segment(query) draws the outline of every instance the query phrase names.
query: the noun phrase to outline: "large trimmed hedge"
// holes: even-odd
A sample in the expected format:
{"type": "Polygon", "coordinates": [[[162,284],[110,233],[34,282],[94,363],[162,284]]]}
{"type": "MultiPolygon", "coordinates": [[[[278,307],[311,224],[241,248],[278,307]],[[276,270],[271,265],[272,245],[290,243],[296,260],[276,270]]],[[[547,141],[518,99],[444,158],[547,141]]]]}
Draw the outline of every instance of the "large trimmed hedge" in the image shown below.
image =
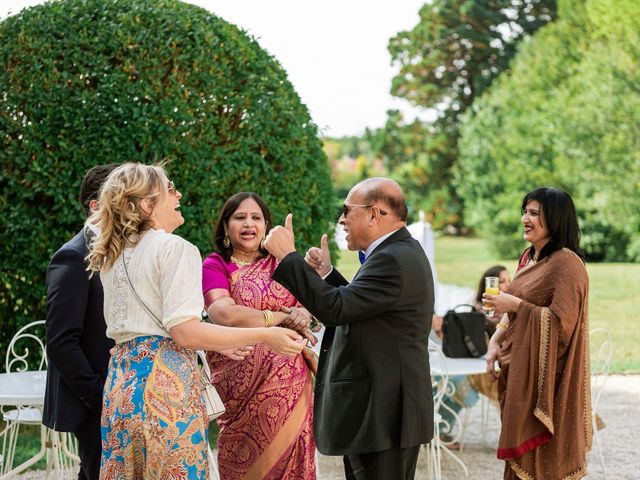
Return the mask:
{"type": "Polygon", "coordinates": [[[275,222],[282,222],[287,211],[293,211],[299,250],[316,241],[335,218],[333,195],[327,163],[316,128],[279,63],[241,30],[199,7],[171,0],[64,0],[30,8],[0,23],[0,200],[1,207],[0,346],[22,323],[44,317],[45,273],[51,254],[79,230],[84,218],[77,199],[82,176],[92,165],[133,160],[148,163],[167,157],[173,159],[167,169],[184,196],[182,202],[186,224],[177,232],[200,247],[203,254],[211,250],[212,223],[226,198],[237,191],[248,190],[259,192],[271,207],[275,222]]]}

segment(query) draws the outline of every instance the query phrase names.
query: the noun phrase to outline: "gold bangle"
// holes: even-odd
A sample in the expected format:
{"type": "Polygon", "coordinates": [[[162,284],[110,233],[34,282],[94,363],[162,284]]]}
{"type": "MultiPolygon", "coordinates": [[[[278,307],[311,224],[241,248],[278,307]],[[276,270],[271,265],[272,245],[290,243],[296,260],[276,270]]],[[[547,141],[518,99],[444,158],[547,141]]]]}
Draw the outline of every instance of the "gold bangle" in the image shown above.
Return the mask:
{"type": "Polygon", "coordinates": [[[272,311],[268,310],[263,310],[264,321],[265,327],[271,327],[273,324],[274,317],[272,311]]]}
{"type": "Polygon", "coordinates": [[[500,322],[496,325],[497,330],[498,329],[505,329],[509,328],[509,324],[508,323],[500,322]]]}

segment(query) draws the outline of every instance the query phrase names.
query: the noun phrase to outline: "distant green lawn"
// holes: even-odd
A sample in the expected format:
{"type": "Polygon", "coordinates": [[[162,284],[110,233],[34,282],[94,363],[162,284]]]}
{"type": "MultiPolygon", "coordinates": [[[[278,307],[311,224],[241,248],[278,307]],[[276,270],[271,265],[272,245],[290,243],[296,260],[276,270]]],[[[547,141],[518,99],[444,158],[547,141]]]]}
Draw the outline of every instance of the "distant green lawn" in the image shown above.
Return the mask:
{"type": "MultiPolygon", "coordinates": [[[[636,353],[640,340],[640,327],[638,320],[640,305],[640,264],[622,263],[594,263],[586,265],[590,280],[590,296],[589,300],[590,320],[590,328],[605,327],[610,331],[613,337],[613,354],[612,371],[618,373],[640,373],[640,354],[636,353]]],[[[502,264],[513,274],[517,263],[517,259],[497,259],[489,248],[485,240],[474,238],[441,237],[436,240],[435,260],[438,282],[476,288],[480,275],[489,267],[495,264],[502,264]]],[[[345,278],[351,278],[359,266],[356,252],[341,252],[338,267],[345,278]]]]}

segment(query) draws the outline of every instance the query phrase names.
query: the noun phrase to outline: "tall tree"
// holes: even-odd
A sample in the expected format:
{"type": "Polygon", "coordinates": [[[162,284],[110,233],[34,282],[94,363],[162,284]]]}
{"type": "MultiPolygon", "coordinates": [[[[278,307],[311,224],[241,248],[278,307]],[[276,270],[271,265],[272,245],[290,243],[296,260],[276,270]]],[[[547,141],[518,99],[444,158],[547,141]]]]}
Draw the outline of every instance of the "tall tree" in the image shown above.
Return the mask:
{"type": "MultiPolygon", "coordinates": [[[[459,117],[491,84],[500,73],[508,68],[510,59],[514,56],[518,42],[556,17],[556,0],[434,0],[420,8],[420,22],[411,30],[400,32],[390,40],[389,47],[393,63],[399,66],[399,72],[393,80],[391,90],[393,95],[406,99],[416,106],[437,110],[437,119],[417,131],[414,124],[410,130],[428,138],[423,142],[426,158],[418,167],[422,172],[424,183],[414,186],[426,197],[426,202],[440,209],[435,212],[436,225],[447,222],[462,225],[462,202],[452,185],[452,169],[456,161],[459,117]]],[[[392,163],[397,164],[412,160],[406,157],[393,159],[392,163]]],[[[399,181],[409,180],[402,172],[398,172],[399,181]]],[[[403,166],[401,171],[413,170],[403,166]]],[[[406,132],[405,125],[397,126],[406,132]]],[[[416,179],[414,171],[410,178],[416,179]]]]}
{"type": "Polygon", "coordinates": [[[554,185],[572,193],[582,230],[581,244],[590,260],[621,261],[640,261],[640,135],[640,11],[636,0],[559,0],[557,21],[546,27],[520,50],[508,75],[503,75],[461,119],[461,131],[456,177],[460,192],[467,202],[465,221],[482,233],[491,234],[502,258],[515,255],[524,247],[518,231],[519,203],[524,193],[540,185],[554,185]]]}

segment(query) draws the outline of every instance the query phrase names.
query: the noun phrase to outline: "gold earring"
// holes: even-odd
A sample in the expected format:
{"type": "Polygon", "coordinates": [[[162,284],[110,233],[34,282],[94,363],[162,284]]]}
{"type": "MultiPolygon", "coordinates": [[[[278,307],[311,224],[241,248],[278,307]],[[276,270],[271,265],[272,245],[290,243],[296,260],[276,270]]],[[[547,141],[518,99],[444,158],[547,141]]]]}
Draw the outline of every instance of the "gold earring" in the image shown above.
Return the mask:
{"type": "Polygon", "coordinates": [[[225,230],[225,236],[223,240],[223,244],[225,248],[229,248],[230,244],[230,240],[227,232],[225,230]]]}
{"type": "Polygon", "coordinates": [[[264,244],[266,238],[266,234],[265,237],[264,235],[260,242],[260,249],[264,250],[265,249],[264,244]]]}

